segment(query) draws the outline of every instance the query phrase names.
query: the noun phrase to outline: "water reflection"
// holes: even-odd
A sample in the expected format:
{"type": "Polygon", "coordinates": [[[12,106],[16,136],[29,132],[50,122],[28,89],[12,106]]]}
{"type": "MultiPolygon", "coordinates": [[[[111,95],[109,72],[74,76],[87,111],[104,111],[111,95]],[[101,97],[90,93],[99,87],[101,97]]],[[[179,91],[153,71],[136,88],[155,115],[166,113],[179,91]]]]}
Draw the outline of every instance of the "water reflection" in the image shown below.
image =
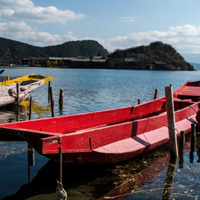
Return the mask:
{"type": "MultiPolygon", "coordinates": [[[[77,199],[96,199],[100,196],[104,194],[110,189],[112,188],[112,183],[111,179],[105,174],[106,169],[105,167],[87,167],[83,168],[75,167],[63,166],[63,183],[64,187],[67,191],[68,195],[68,200],[76,198],[77,199]]],[[[38,199],[55,199],[55,192],[57,184],[56,182],[59,178],[59,164],[52,161],[49,161],[38,171],[37,176],[34,177],[30,184],[23,185],[16,194],[8,197],[4,198],[4,200],[27,199],[33,199],[37,196],[38,199]]]]}
{"type": "Polygon", "coordinates": [[[173,186],[174,177],[176,168],[176,164],[177,160],[176,158],[171,158],[169,164],[167,172],[165,181],[165,185],[163,193],[162,200],[169,200],[170,198],[173,186]]]}
{"type": "MultiPolygon", "coordinates": [[[[77,199],[82,199],[93,200],[97,199],[101,200],[106,199],[113,199],[117,200],[121,199],[128,198],[129,194],[137,191],[141,187],[151,180],[155,175],[162,171],[168,166],[170,158],[168,153],[169,151],[168,147],[165,147],[158,151],[153,152],[148,155],[123,163],[116,165],[103,166],[95,167],[77,167],[63,166],[63,183],[64,187],[68,194],[68,200],[77,199]]],[[[19,191],[14,195],[4,198],[4,200],[17,199],[22,199],[33,198],[36,196],[43,199],[51,199],[55,198],[56,179],[59,179],[59,164],[48,160],[47,164],[42,167],[37,174],[30,183],[25,185],[21,187],[19,191]]]]}
{"type": "MultiPolygon", "coordinates": [[[[29,111],[30,101],[28,98],[27,100],[22,102],[19,107],[16,105],[9,105],[5,107],[0,108],[0,124],[5,123],[9,123],[19,121],[25,121],[29,119],[29,111]]],[[[34,119],[43,118],[47,116],[51,115],[51,109],[50,105],[44,105],[44,104],[33,101],[32,102],[32,118],[34,119]]]]}
{"type": "Polygon", "coordinates": [[[1,108],[0,109],[0,121],[1,125],[3,123],[9,123],[19,121],[24,121],[28,119],[28,110],[27,110],[20,106],[21,107],[19,107],[15,105],[11,105],[1,108]]]}

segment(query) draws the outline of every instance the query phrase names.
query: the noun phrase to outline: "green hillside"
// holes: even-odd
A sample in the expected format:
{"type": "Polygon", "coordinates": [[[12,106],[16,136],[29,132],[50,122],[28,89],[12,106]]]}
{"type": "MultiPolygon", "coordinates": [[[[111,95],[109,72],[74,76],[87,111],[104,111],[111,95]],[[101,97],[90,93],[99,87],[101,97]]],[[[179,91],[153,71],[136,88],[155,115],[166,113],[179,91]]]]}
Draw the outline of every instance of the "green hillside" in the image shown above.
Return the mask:
{"type": "Polygon", "coordinates": [[[19,63],[23,58],[28,57],[67,57],[84,56],[86,57],[99,55],[106,56],[109,52],[100,45],[97,41],[89,40],[77,41],[67,42],[59,45],[43,47],[38,47],[24,43],[11,40],[3,38],[0,37],[0,64],[4,64],[19,63]]]}

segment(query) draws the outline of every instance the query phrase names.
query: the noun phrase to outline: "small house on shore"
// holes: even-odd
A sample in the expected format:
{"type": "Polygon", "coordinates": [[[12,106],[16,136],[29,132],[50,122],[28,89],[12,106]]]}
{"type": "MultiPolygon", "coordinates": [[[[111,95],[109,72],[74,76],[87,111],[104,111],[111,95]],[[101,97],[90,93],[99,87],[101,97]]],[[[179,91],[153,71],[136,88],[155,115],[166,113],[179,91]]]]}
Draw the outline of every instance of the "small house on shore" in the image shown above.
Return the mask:
{"type": "Polygon", "coordinates": [[[141,65],[140,67],[140,63],[139,60],[134,58],[135,57],[130,57],[132,58],[125,58],[124,63],[125,68],[128,69],[140,69],[141,65]]]}

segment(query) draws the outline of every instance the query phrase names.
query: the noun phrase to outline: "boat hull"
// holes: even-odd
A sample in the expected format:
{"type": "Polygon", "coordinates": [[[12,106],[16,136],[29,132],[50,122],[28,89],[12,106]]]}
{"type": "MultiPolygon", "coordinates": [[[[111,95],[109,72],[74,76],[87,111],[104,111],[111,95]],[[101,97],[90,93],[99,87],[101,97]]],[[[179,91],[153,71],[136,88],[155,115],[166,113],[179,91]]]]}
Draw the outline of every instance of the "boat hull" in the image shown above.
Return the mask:
{"type": "MultiPolygon", "coordinates": [[[[18,137],[26,141],[34,147],[37,152],[54,161],[59,161],[59,150],[62,146],[63,163],[75,165],[96,165],[116,163],[124,161],[149,152],[160,147],[169,141],[168,124],[166,109],[166,99],[163,97],[158,99],[138,105],[129,107],[103,111],[66,116],[20,122],[0,125],[0,140],[14,140],[18,137]]],[[[186,134],[190,132],[192,123],[196,122],[195,118],[199,107],[199,103],[192,101],[194,97],[200,96],[200,84],[192,83],[186,83],[173,93],[174,97],[176,132],[178,138],[181,131],[185,131],[186,134]],[[177,97],[182,95],[186,98],[181,99],[177,97]],[[190,92],[190,87],[196,92],[190,92]]]]}
{"type": "MultiPolygon", "coordinates": [[[[131,159],[137,156],[143,155],[164,145],[169,142],[169,136],[167,124],[167,118],[165,114],[164,116],[154,117],[149,119],[149,121],[145,119],[140,120],[117,125],[114,127],[108,127],[107,130],[96,130],[96,137],[91,133],[88,137],[87,141],[88,145],[86,149],[79,149],[79,153],[76,146],[76,152],[71,149],[71,152],[69,152],[69,148],[65,149],[65,145],[67,142],[67,138],[59,138],[56,142],[56,138],[47,139],[40,139],[40,147],[39,152],[50,159],[55,161],[59,161],[59,153],[58,155],[59,146],[62,146],[63,152],[62,151],[63,158],[63,162],[68,164],[77,165],[96,165],[116,163],[131,159]],[[123,130],[127,133],[124,134],[126,138],[115,141],[111,141],[109,138],[111,133],[117,136],[120,131],[123,130]],[[107,132],[107,136],[103,136],[104,140],[107,140],[107,144],[98,147],[98,143],[101,138],[97,136],[104,133],[102,132],[107,132]],[[140,132],[142,128],[148,130],[141,134],[140,132]],[[161,128],[154,128],[159,122],[161,128]],[[130,137],[126,136],[130,134],[130,137]],[[146,127],[143,125],[146,124],[146,127]]],[[[187,108],[182,111],[176,112],[176,127],[177,131],[176,132],[178,138],[181,131],[185,131],[185,134],[188,134],[191,130],[191,121],[195,119],[196,114],[195,109],[198,109],[198,103],[191,108],[187,108]],[[189,112],[193,115],[188,115],[189,112]],[[178,119],[183,116],[180,120],[178,119]]]]}

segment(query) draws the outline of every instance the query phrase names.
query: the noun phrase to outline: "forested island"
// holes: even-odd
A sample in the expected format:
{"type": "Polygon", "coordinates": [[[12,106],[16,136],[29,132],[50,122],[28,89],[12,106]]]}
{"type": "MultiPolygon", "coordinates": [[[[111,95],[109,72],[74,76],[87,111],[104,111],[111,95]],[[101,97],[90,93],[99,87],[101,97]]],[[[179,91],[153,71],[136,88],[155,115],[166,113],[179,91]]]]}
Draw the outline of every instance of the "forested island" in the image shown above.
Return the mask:
{"type": "Polygon", "coordinates": [[[98,68],[121,69],[128,69],[151,70],[194,70],[193,66],[189,63],[184,60],[184,59],[171,45],[160,42],[154,42],[146,46],[142,46],[134,47],[122,50],[118,49],[111,53],[110,53],[100,44],[96,41],[92,40],[72,41],[57,45],[44,47],[38,47],[24,43],[0,37],[0,65],[12,65],[39,66],[54,67],[77,68],[98,68]]]}

